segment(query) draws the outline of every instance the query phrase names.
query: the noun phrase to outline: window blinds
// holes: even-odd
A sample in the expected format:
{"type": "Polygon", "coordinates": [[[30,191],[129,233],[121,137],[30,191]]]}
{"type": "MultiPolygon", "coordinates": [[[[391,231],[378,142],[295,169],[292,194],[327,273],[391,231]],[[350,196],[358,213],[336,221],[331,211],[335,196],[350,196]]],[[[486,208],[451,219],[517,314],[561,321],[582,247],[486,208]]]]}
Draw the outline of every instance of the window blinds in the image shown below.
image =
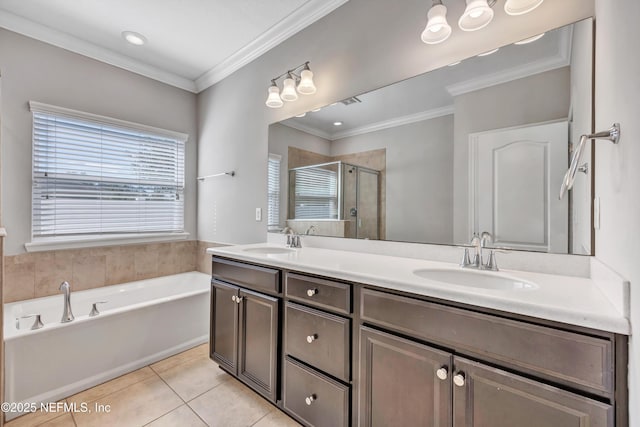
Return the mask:
{"type": "Polygon", "coordinates": [[[182,232],[184,228],[184,168],[186,135],[150,131],[142,125],[123,126],[120,121],[78,112],[70,114],[68,110],[31,102],[33,117],[33,148],[32,233],[34,240],[53,237],[164,232],[182,232]]]}
{"type": "Polygon", "coordinates": [[[295,171],[295,219],[338,219],[337,194],[337,173],[331,170],[316,168],[311,168],[307,169],[300,169],[295,171]]]}
{"type": "Polygon", "coordinates": [[[268,162],[268,228],[270,229],[279,228],[280,224],[280,172],[281,156],[269,153],[268,162]]]}

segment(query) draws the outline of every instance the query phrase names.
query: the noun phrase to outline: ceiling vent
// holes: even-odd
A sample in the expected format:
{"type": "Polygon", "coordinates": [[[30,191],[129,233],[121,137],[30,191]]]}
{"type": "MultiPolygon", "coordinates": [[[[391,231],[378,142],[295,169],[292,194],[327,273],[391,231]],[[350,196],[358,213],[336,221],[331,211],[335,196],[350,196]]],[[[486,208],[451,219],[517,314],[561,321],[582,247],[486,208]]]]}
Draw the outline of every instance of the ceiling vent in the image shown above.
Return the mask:
{"type": "Polygon", "coordinates": [[[361,103],[362,101],[358,98],[355,95],[354,97],[348,98],[341,101],[340,101],[343,105],[347,106],[352,104],[361,103]]]}

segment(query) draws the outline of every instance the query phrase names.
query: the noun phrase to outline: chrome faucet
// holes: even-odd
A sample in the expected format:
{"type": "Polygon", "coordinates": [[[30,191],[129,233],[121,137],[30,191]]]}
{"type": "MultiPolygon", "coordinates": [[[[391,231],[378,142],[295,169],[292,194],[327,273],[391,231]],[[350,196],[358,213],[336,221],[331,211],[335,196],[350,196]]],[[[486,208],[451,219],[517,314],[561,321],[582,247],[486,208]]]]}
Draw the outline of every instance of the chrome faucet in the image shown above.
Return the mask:
{"type": "Polygon", "coordinates": [[[314,234],[316,233],[316,229],[315,225],[310,225],[307,229],[305,233],[307,235],[314,234]]]}
{"type": "Polygon", "coordinates": [[[70,322],[74,320],[74,316],[72,312],[70,299],[71,295],[71,289],[70,284],[65,280],[60,286],[59,290],[63,291],[64,295],[64,306],[62,318],[60,323],[65,323],[70,322]]]}
{"type": "Polygon", "coordinates": [[[282,231],[283,234],[286,234],[287,238],[287,241],[286,246],[290,248],[302,248],[301,243],[300,236],[295,233],[291,228],[287,226],[282,231]]]}
{"type": "Polygon", "coordinates": [[[493,238],[491,234],[485,231],[479,235],[475,232],[470,242],[471,247],[475,249],[473,260],[470,259],[469,252],[469,248],[465,247],[463,258],[460,264],[461,268],[472,268],[484,270],[498,271],[495,255],[495,250],[490,250],[489,258],[485,264],[483,261],[483,249],[489,244],[493,242],[493,238]]]}

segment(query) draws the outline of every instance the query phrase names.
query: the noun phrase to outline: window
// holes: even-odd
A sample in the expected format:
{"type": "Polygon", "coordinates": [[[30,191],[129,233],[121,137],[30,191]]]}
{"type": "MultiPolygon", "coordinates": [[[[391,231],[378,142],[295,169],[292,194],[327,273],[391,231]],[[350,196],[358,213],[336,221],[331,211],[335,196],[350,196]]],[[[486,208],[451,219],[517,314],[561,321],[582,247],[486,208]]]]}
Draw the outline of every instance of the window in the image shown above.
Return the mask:
{"type": "Polygon", "coordinates": [[[187,135],[47,105],[30,102],[33,116],[32,244],[43,241],[99,239],[116,235],[134,236],[184,232],[184,166],[187,135]]]}
{"type": "Polygon", "coordinates": [[[295,171],[295,219],[338,219],[337,194],[337,172],[335,171],[316,167],[299,169],[295,171]]]}
{"type": "Polygon", "coordinates": [[[281,156],[276,154],[269,153],[268,164],[268,230],[280,229],[280,172],[281,156]]]}

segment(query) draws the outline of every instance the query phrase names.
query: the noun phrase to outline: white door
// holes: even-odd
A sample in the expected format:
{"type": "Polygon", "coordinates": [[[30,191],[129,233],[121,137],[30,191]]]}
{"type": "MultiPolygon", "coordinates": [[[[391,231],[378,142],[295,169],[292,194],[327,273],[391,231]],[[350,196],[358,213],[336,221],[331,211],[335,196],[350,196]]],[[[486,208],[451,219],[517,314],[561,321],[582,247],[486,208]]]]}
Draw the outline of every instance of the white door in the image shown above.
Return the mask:
{"type": "Polygon", "coordinates": [[[515,128],[499,129],[470,135],[470,229],[472,233],[490,232],[494,239],[494,246],[502,246],[527,250],[560,253],[568,253],[568,199],[558,200],[558,191],[568,163],[568,123],[564,121],[515,128]]]}

